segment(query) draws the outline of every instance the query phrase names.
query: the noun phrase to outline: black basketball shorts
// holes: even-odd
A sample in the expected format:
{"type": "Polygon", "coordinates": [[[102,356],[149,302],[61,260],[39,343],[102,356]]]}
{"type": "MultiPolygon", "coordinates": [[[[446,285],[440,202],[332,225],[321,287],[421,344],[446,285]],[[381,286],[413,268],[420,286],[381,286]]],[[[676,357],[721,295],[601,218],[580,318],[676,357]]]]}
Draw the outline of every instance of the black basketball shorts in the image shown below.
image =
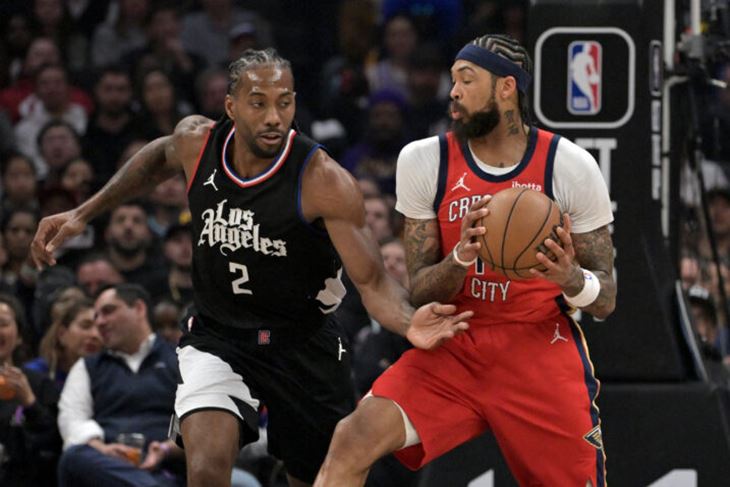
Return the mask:
{"type": "Polygon", "coordinates": [[[272,334],[262,341],[257,329],[250,333],[227,329],[195,316],[191,320],[177,350],[181,379],[176,395],[175,413],[180,422],[195,411],[217,409],[228,411],[241,421],[241,446],[258,438],[258,409],[264,404],[268,412],[268,451],[283,461],[290,476],[312,484],[325,457],[336,423],[354,409],[355,399],[350,370],[350,351],[343,332],[335,320],[331,319],[312,336],[300,342],[274,345],[276,330],[266,331],[272,334]]]}

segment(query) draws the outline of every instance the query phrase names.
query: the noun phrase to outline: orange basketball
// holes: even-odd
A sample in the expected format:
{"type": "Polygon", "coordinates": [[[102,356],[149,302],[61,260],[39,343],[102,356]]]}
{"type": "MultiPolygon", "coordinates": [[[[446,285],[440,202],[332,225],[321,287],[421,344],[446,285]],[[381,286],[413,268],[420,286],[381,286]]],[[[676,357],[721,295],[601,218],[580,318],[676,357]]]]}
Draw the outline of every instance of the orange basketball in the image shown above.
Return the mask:
{"type": "Polygon", "coordinates": [[[546,238],[550,238],[560,244],[560,240],[555,230],[558,226],[562,226],[562,215],[556,203],[541,192],[524,188],[509,188],[496,193],[487,204],[490,214],[481,219],[481,225],[487,229],[486,235],[481,236],[480,258],[489,268],[506,276],[511,279],[521,279],[532,278],[529,269],[545,270],[544,266],[536,259],[536,252],[541,251],[551,258],[555,257],[543,244],[546,238]]]}

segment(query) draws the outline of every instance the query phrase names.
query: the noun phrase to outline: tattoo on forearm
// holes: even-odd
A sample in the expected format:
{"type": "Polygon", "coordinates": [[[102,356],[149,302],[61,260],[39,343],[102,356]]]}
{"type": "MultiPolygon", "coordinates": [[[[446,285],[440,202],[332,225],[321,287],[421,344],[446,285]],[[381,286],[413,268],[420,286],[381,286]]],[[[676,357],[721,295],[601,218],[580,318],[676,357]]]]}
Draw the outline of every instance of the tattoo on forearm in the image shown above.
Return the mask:
{"type": "Polygon", "coordinates": [[[597,276],[601,284],[601,290],[594,303],[582,309],[598,317],[606,317],[612,310],[615,305],[616,291],[616,284],[613,277],[614,250],[608,226],[604,226],[594,231],[583,234],[573,234],[572,238],[577,260],[583,268],[590,270],[597,276]]]}
{"type": "Polygon", "coordinates": [[[442,260],[440,245],[440,233],[437,220],[421,220],[406,218],[404,237],[405,241],[407,265],[411,281],[411,302],[417,306],[433,301],[450,301],[463,286],[465,271],[455,267],[448,256],[442,260]]]}
{"type": "Polygon", "coordinates": [[[505,117],[507,120],[508,131],[509,135],[519,135],[519,130],[515,118],[515,114],[514,110],[507,110],[505,113],[505,117]]]}

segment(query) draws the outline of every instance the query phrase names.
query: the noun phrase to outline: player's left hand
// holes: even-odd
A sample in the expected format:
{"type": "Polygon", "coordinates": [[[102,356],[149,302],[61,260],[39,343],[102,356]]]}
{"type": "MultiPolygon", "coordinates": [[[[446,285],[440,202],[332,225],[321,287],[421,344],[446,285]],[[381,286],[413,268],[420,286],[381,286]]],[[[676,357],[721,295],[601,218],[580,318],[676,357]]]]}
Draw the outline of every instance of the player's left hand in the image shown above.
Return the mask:
{"type": "Polygon", "coordinates": [[[465,311],[456,315],[456,306],[433,302],[422,306],[415,311],[411,319],[411,324],[405,336],[415,347],[428,350],[435,348],[445,341],[468,329],[470,325],[465,321],[473,316],[473,311],[465,311]]]}
{"type": "Polygon", "coordinates": [[[533,277],[540,277],[556,283],[563,288],[567,287],[573,282],[583,279],[579,264],[575,261],[575,250],[572,243],[571,232],[572,225],[569,217],[566,212],[563,216],[563,226],[559,226],[555,229],[560,242],[559,243],[549,238],[544,241],[544,246],[553,256],[549,256],[542,252],[538,252],[536,256],[537,260],[545,267],[546,271],[540,271],[534,268],[529,270],[533,277]]]}

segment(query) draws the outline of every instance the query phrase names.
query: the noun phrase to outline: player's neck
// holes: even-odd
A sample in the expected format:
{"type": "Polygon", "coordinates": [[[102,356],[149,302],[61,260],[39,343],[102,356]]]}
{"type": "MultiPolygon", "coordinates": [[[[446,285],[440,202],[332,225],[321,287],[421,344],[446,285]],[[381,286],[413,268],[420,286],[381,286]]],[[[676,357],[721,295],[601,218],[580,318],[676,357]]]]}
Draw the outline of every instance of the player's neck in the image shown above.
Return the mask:
{"type": "Polygon", "coordinates": [[[508,167],[519,163],[522,159],[527,148],[529,127],[523,125],[507,124],[502,122],[489,133],[485,136],[476,138],[469,139],[469,146],[477,158],[488,165],[496,167],[508,167]]]}

